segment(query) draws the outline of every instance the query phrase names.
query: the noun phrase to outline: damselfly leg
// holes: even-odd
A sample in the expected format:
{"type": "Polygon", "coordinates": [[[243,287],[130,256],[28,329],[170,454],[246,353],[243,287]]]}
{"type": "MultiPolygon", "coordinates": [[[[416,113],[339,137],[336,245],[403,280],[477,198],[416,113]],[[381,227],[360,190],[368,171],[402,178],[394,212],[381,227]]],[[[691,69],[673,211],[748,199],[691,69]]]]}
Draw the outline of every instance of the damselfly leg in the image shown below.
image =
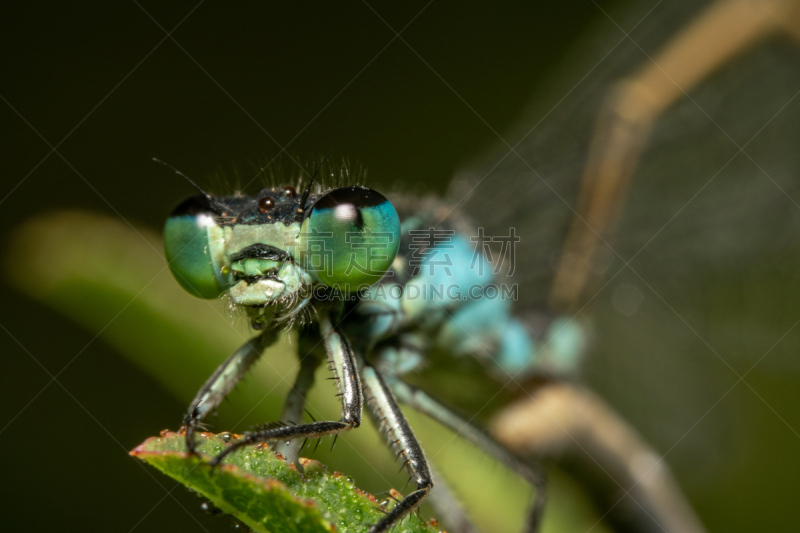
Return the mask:
{"type": "Polygon", "coordinates": [[[268,425],[264,430],[245,433],[244,438],[232,443],[211,461],[212,466],[218,464],[229,454],[244,446],[264,442],[295,439],[316,438],[331,435],[335,435],[359,426],[361,422],[363,402],[363,393],[355,355],[347,339],[332,324],[328,316],[322,316],[320,320],[320,330],[328,357],[338,388],[342,405],[342,418],[338,421],[317,421],[310,423],[294,425],[280,422],[268,425]]]}
{"type": "Polygon", "coordinates": [[[275,331],[265,331],[265,332],[245,343],[224,362],[219,366],[198,392],[190,406],[183,422],[186,433],[186,443],[189,453],[195,453],[194,433],[205,417],[217,407],[247,373],[255,362],[259,359],[266,348],[274,343],[277,337],[275,331]]]}

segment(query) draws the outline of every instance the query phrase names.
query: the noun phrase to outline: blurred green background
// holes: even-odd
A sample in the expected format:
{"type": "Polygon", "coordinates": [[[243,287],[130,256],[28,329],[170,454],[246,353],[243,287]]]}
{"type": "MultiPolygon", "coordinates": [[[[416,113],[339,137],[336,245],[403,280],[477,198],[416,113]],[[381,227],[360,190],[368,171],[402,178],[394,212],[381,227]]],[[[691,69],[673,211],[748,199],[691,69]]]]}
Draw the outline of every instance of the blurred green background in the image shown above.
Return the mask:
{"type": "MultiPolygon", "coordinates": [[[[125,451],[164,428],[176,429],[188,401],[216,363],[226,357],[247,331],[204,303],[172,296],[171,279],[144,241],[130,238],[128,221],[156,248],[163,219],[180,198],[192,192],[185,182],[149,159],[157,156],[218,193],[216,172],[249,180],[254,168],[284,147],[297,157],[346,157],[367,167],[370,187],[396,186],[419,193],[443,193],[457,167],[476,156],[516,122],[534,92],[546,89],[551,71],[560,67],[568,49],[605,15],[590,1],[528,6],[510,2],[481,7],[438,1],[430,3],[348,5],[241,2],[102,3],[60,4],[33,2],[2,5],[0,84],[4,171],[0,199],[4,254],[18,285],[0,282],[3,368],[0,378],[0,441],[6,462],[1,497],[4,530],[159,531],[228,531],[231,521],[202,515],[198,499],[175,484],[132,460],[125,451]],[[47,300],[48,262],[61,269],[64,256],[85,248],[59,248],[73,239],[93,245],[92,220],[52,239],[36,257],[8,256],[10,233],[30,218],[66,208],[104,214],[116,223],[101,223],[112,263],[132,292],[158,275],[139,300],[152,307],[126,306],[126,292],[59,293],[46,306],[19,291],[20,282],[47,300]],[[169,364],[171,351],[197,352],[197,366],[169,364]],[[403,35],[419,57],[400,41],[375,12],[403,35]]],[[[800,474],[800,379],[790,335],[776,348],[778,364],[760,365],[718,405],[698,422],[702,430],[671,448],[705,409],[694,405],[665,420],[631,368],[670,380],[669,346],[652,346],[655,357],[629,364],[649,332],[621,319],[612,322],[585,377],[662,452],[671,451],[668,459],[709,531],[792,530],[800,518],[795,492],[800,474]]],[[[794,257],[775,271],[752,272],[752,279],[722,279],[708,285],[721,297],[707,300],[693,312],[729,313],[736,331],[702,332],[762,352],[796,321],[794,257]],[[774,321],[778,335],[754,340],[746,336],[753,315],[774,321]]],[[[426,448],[450,466],[482,518],[500,532],[519,523],[527,495],[517,479],[471,454],[467,446],[429,427],[426,448]],[[465,470],[463,461],[479,463],[465,470]]],[[[258,372],[278,386],[265,398],[258,378],[249,381],[221,410],[216,429],[241,431],[276,414],[292,368],[291,346],[271,353],[258,372]]],[[[404,485],[370,428],[342,438],[334,453],[318,452],[317,457],[375,493],[404,485]]],[[[570,482],[555,474],[553,531],[587,531],[596,520],[570,482]]],[[[727,367],[704,359],[694,386],[708,385],[713,404],[737,380],[727,367]]],[[[323,389],[310,402],[324,412],[333,401],[323,389]]],[[[745,372],[755,359],[733,360],[738,372],[745,372]]],[[[624,3],[600,2],[608,10],[624,3]]]]}

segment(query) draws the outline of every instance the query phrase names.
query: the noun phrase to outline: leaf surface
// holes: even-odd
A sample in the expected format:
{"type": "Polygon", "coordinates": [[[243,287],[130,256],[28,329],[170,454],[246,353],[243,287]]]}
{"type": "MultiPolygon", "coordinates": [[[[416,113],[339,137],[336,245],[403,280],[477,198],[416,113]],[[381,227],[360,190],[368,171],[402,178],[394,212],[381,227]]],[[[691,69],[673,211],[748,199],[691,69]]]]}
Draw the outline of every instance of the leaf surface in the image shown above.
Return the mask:
{"type": "MultiPolygon", "coordinates": [[[[315,460],[301,459],[304,468],[302,473],[268,448],[260,446],[246,447],[228,456],[223,465],[211,467],[207,460],[223,450],[237,435],[202,433],[197,436],[199,456],[190,456],[185,453],[184,434],[164,431],[161,436],[150,438],[131,451],[131,455],[144,461],[211,501],[217,508],[235,517],[258,533],[304,533],[357,532],[364,531],[383,516],[382,509],[375,497],[359,490],[350,479],[337,472],[329,473],[325,466],[315,460]]],[[[410,514],[395,531],[419,533],[438,531],[432,524],[424,522],[415,514],[410,514]]]]}

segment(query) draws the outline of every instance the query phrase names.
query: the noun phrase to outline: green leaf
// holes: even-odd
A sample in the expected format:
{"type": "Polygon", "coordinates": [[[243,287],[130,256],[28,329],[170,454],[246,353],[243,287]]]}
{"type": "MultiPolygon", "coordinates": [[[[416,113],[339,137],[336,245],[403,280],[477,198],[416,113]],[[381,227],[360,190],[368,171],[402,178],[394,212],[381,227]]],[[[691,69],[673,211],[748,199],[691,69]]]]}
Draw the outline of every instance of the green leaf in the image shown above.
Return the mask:
{"type": "MultiPolygon", "coordinates": [[[[366,531],[370,525],[378,521],[389,508],[380,506],[375,497],[356,488],[351,480],[337,472],[329,473],[324,465],[314,460],[300,459],[305,470],[303,474],[269,449],[258,445],[242,449],[230,455],[222,465],[211,467],[206,460],[222,451],[236,435],[203,433],[197,436],[201,457],[188,455],[185,451],[184,434],[164,431],[161,437],[151,437],[132,451],[131,455],[145,461],[209,500],[221,510],[235,517],[258,533],[317,533],[366,531]]],[[[424,522],[415,514],[411,514],[394,530],[405,532],[433,532],[438,530],[432,525],[424,522]]]]}

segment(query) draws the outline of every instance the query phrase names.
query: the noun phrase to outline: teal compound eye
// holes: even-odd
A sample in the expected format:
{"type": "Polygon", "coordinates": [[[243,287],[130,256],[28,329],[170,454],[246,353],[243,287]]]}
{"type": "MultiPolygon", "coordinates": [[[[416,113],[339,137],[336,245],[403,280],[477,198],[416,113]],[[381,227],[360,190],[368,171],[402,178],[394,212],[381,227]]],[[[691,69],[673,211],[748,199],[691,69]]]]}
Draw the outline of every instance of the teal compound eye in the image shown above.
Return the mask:
{"type": "Polygon", "coordinates": [[[202,194],[187,198],[175,208],[165,223],[164,232],[164,245],[166,258],[173,275],[183,288],[197,297],[209,299],[217,297],[228,288],[224,278],[214,260],[210,234],[217,226],[215,221],[217,214],[212,208],[210,198],[202,194]]]}
{"type": "Polygon", "coordinates": [[[317,200],[302,223],[300,238],[300,254],[305,270],[325,284],[346,292],[350,292],[373,285],[381,279],[389,269],[398,251],[400,236],[400,224],[398,215],[394,207],[383,195],[366,187],[354,186],[334,189],[317,200]]]}

